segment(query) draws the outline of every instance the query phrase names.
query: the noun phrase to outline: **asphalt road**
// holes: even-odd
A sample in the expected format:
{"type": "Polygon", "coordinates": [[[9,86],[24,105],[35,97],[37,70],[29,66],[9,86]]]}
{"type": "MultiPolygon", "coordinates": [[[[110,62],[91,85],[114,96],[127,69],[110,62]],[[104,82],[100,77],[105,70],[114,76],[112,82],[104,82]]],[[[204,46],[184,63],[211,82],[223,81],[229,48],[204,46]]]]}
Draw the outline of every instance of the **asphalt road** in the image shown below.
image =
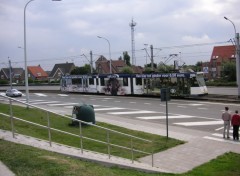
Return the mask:
{"type": "MultiPolygon", "coordinates": [[[[236,87],[208,87],[208,93],[210,94],[227,95],[237,95],[238,88],[236,87]]],[[[36,91],[58,91],[60,90],[60,86],[56,85],[57,86],[29,86],[29,90],[36,91]]],[[[24,92],[25,91],[25,87],[23,86],[12,86],[15,88],[24,92]]],[[[0,91],[5,91],[11,87],[9,86],[0,86],[0,91]]]]}
{"type": "MultiPolygon", "coordinates": [[[[121,117],[125,118],[136,119],[136,125],[138,121],[144,121],[152,123],[166,124],[166,102],[162,102],[157,98],[150,98],[110,96],[89,95],[75,94],[42,93],[30,93],[30,103],[34,105],[38,106],[63,114],[71,114],[72,112],[73,105],[78,104],[84,103],[94,105],[96,116],[96,122],[98,113],[99,114],[108,116],[110,118],[121,117]]],[[[233,113],[236,109],[240,110],[240,104],[229,103],[229,104],[213,102],[201,101],[172,100],[168,102],[168,118],[169,126],[176,126],[184,128],[198,130],[213,133],[219,132],[219,136],[222,132],[222,124],[221,115],[224,110],[224,106],[228,106],[233,113]]],[[[16,98],[22,101],[26,101],[25,96],[16,98]]]]}

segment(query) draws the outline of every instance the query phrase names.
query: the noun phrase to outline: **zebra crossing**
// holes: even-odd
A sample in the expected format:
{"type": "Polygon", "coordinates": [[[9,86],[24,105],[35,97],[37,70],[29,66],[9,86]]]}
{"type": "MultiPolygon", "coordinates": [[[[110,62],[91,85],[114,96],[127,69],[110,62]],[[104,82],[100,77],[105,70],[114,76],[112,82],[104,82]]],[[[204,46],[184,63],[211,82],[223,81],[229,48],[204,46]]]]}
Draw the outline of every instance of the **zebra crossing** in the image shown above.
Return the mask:
{"type": "MultiPolygon", "coordinates": [[[[166,118],[165,112],[154,111],[144,110],[128,109],[130,108],[119,107],[107,106],[94,104],[94,111],[98,113],[106,114],[116,116],[120,115],[124,117],[134,118],[142,120],[159,120],[165,122],[166,118]]],[[[191,127],[211,125],[222,125],[222,120],[217,120],[212,118],[204,117],[199,117],[191,115],[179,114],[171,114],[171,112],[168,116],[168,120],[172,120],[171,124],[178,126],[191,127]]],[[[46,106],[52,108],[59,108],[59,106],[62,110],[65,109],[72,109],[74,105],[78,105],[79,103],[71,102],[53,101],[55,100],[50,101],[47,101],[43,99],[37,99],[33,100],[30,100],[29,103],[33,105],[46,106]]],[[[26,102],[25,96],[21,98],[17,99],[23,102],[26,102]]],[[[44,94],[34,93],[38,96],[40,96],[44,97],[44,94]]],[[[63,97],[68,96],[68,95],[62,94],[58,95],[63,97]]],[[[192,106],[196,106],[195,104],[192,106]]]]}
{"type": "MultiPolygon", "coordinates": [[[[228,140],[223,138],[222,131],[222,125],[223,123],[221,119],[217,120],[212,118],[206,117],[198,117],[193,115],[177,114],[171,114],[171,112],[168,116],[168,120],[172,120],[171,124],[173,125],[187,127],[211,126],[212,125],[215,132],[207,136],[204,136],[203,138],[216,141],[240,145],[240,142],[233,141],[232,139],[228,140]]],[[[106,106],[98,104],[93,104],[95,112],[103,114],[113,115],[112,117],[120,115],[122,117],[135,118],[140,120],[144,120],[148,121],[153,120],[158,120],[165,124],[166,116],[165,112],[154,111],[144,110],[143,109],[139,110],[121,107],[110,106],[106,106]]],[[[33,105],[42,106],[53,108],[60,108],[63,113],[67,109],[69,110],[73,108],[74,105],[78,105],[80,103],[56,101],[52,100],[51,101],[47,101],[43,99],[35,99],[28,102],[33,105]]],[[[45,94],[39,93],[33,93],[37,96],[45,98],[45,94]]],[[[23,102],[26,102],[26,98],[24,97],[18,97],[17,99],[23,102]]],[[[62,97],[66,97],[69,95],[63,94],[56,94],[62,97]]],[[[187,106],[187,104],[181,104],[181,106],[187,106]]],[[[191,106],[197,106],[197,104],[191,104],[191,106]]],[[[232,130],[229,131],[232,137],[232,130]]],[[[4,99],[0,99],[0,101],[3,100],[4,102],[4,99]]]]}
{"type": "Polygon", "coordinates": [[[209,136],[205,136],[202,138],[212,140],[220,142],[228,143],[231,144],[240,145],[240,141],[234,141],[232,140],[233,138],[232,139],[233,130],[231,126],[229,133],[230,137],[230,139],[227,139],[223,138],[223,133],[221,132],[217,132],[223,129],[223,127],[220,128],[216,129],[215,128],[216,133],[213,133],[209,136]]]}

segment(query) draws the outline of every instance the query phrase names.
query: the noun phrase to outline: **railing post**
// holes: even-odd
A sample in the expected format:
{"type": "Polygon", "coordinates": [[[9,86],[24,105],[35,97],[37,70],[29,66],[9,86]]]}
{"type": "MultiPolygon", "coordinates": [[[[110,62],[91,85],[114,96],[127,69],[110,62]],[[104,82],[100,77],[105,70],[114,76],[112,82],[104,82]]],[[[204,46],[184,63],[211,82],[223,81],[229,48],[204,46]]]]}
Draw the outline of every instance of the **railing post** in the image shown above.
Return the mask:
{"type": "Polygon", "coordinates": [[[52,148],[51,134],[50,120],[49,116],[49,112],[47,110],[47,114],[48,126],[48,131],[49,143],[52,148]]]}
{"type": "Polygon", "coordinates": [[[12,101],[10,97],[9,102],[10,100],[10,119],[11,123],[12,135],[14,139],[15,137],[14,127],[13,116],[12,105],[12,101]]]}
{"type": "Polygon", "coordinates": [[[131,136],[131,151],[132,159],[132,163],[134,163],[134,157],[133,144],[133,138],[131,136]]]}
{"type": "Polygon", "coordinates": [[[110,137],[109,130],[107,130],[107,138],[108,148],[108,152],[109,160],[111,156],[109,155],[111,155],[110,152],[111,152],[110,149],[110,137]]]}
{"type": "Polygon", "coordinates": [[[82,125],[80,121],[79,123],[79,127],[80,135],[80,140],[81,152],[83,155],[83,138],[82,129],[82,125]]]}
{"type": "Polygon", "coordinates": [[[152,167],[154,167],[154,160],[153,149],[152,152],[152,167]]]}

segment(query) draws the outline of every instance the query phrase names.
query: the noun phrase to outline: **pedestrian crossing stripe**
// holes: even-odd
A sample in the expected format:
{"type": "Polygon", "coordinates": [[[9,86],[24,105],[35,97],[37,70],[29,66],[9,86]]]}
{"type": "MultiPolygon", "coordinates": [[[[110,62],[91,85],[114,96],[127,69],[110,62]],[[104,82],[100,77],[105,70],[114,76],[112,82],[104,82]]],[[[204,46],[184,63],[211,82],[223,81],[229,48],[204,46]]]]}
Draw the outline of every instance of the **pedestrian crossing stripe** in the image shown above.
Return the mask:
{"type": "Polygon", "coordinates": [[[47,95],[40,93],[34,93],[35,95],[40,96],[46,97],[47,95]]]}
{"type": "Polygon", "coordinates": [[[124,108],[114,107],[111,107],[107,108],[97,108],[93,110],[98,111],[102,111],[113,110],[117,110],[126,109],[124,108]]]}
{"type": "Polygon", "coordinates": [[[215,121],[208,121],[194,122],[186,122],[174,123],[175,125],[190,126],[196,126],[211,125],[216,125],[223,124],[222,120],[219,120],[215,121]]]}
{"type": "Polygon", "coordinates": [[[30,104],[37,105],[50,103],[58,103],[60,101],[46,101],[48,102],[44,101],[39,101],[41,102],[34,102],[30,104]]]}
{"type": "MultiPolygon", "coordinates": [[[[166,116],[145,116],[143,117],[136,117],[136,118],[148,120],[162,119],[166,119],[166,116]]],[[[168,116],[168,119],[179,119],[182,118],[180,119],[187,118],[192,118],[196,116],[181,115],[174,115],[172,116],[168,116]]]]}
{"type": "Polygon", "coordinates": [[[63,94],[57,94],[60,96],[65,97],[69,95],[63,94]]]}
{"type": "MultiPolygon", "coordinates": [[[[65,106],[63,107],[69,109],[73,108],[74,105],[68,105],[70,106],[65,106]]],[[[100,105],[91,105],[95,108],[96,107],[102,106],[100,105]]],[[[94,108],[94,110],[95,110],[95,109],[94,108]]]]}
{"type": "Polygon", "coordinates": [[[221,142],[229,143],[233,144],[240,145],[240,142],[229,140],[227,140],[223,138],[218,138],[209,136],[205,136],[202,138],[206,139],[213,140],[221,142]]]}
{"type": "Polygon", "coordinates": [[[157,113],[159,112],[151,111],[127,111],[123,112],[110,112],[106,114],[119,115],[123,115],[126,114],[124,115],[129,114],[135,114],[148,113],[157,113]]]}
{"type": "Polygon", "coordinates": [[[49,106],[61,106],[72,105],[76,105],[80,103],[62,103],[60,104],[46,104],[49,106]]]}

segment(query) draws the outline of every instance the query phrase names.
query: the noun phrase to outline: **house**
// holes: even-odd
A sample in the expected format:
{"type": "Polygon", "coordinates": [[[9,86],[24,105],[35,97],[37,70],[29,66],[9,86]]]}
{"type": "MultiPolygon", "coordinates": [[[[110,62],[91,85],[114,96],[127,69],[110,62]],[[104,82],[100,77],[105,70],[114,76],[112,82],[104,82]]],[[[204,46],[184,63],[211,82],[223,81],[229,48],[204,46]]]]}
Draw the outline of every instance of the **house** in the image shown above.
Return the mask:
{"type": "Polygon", "coordinates": [[[223,62],[234,62],[236,61],[235,50],[236,49],[234,45],[229,45],[225,46],[215,46],[213,49],[211,57],[209,63],[204,63],[202,67],[206,70],[208,71],[207,76],[210,79],[215,79],[221,77],[222,65],[223,62]]]}
{"type": "MultiPolygon", "coordinates": [[[[98,60],[95,62],[96,68],[96,72],[100,74],[109,74],[110,72],[110,61],[105,58],[104,56],[100,56],[98,60]]],[[[123,68],[127,66],[127,65],[124,60],[111,60],[111,64],[112,74],[119,73],[121,72],[123,68]]],[[[131,66],[133,70],[134,73],[141,73],[143,72],[143,68],[138,66],[131,66]]]]}
{"type": "MultiPolygon", "coordinates": [[[[12,75],[12,82],[16,83],[20,83],[24,81],[24,72],[23,68],[13,68],[11,69],[12,75]]],[[[10,69],[8,68],[2,68],[0,72],[0,79],[2,80],[6,80],[10,81],[10,69]]]]}
{"type": "Polygon", "coordinates": [[[40,65],[36,66],[29,66],[27,67],[28,71],[28,78],[32,79],[33,80],[38,80],[43,81],[48,79],[48,74],[42,69],[40,65]]]}
{"type": "Polygon", "coordinates": [[[75,67],[74,63],[70,63],[66,62],[67,63],[63,63],[55,64],[48,78],[50,82],[53,81],[59,81],[62,75],[69,75],[71,72],[75,67]]]}

